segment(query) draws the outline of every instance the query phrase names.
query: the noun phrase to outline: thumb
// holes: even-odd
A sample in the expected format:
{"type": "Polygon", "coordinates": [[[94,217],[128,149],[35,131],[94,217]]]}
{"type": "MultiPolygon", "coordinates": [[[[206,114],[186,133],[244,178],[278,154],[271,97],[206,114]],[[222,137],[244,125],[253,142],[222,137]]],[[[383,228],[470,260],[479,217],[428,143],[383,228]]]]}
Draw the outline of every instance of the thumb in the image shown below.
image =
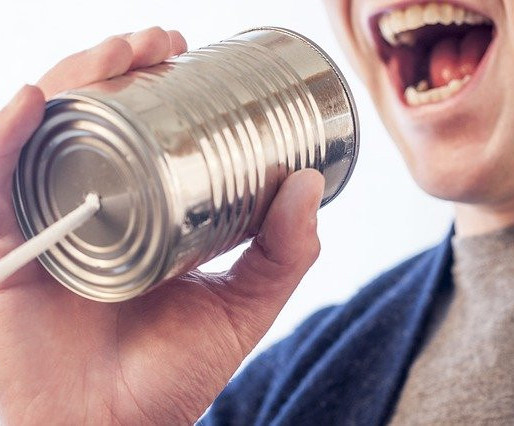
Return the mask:
{"type": "Polygon", "coordinates": [[[45,101],[43,94],[40,89],[34,86],[26,85],[20,90],[7,106],[0,111],[0,182],[3,191],[6,187],[10,187],[11,176],[16,164],[21,147],[29,138],[43,118],[45,101]]]}
{"type": "Polygon", "coordinates": [[[240,339],[248,339],[249,350],[268,329],[304,275],[319,255],[320,245],[316,230],[317,226],[316,217],[324,189],[324,177],[315,169],[307,169],[295,173],[286,179],[272,203],[261,229],[251,245],[233,266],[229,272],[227,285],[225,289],[227,293],[223,296],[234,319],[234,325],[239,329],[240,339]]]}

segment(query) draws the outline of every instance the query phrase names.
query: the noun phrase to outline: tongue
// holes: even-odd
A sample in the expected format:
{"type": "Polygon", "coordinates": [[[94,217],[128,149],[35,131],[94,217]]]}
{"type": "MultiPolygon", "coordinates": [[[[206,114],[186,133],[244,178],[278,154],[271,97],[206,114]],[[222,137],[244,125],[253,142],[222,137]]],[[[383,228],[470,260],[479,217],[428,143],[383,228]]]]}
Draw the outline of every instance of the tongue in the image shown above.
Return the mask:
{"type": "Polygon", "coordinates": [[[436,44],[433,49],[430,58],[430,72],[431,86],[435,88],[436,87],[444,86],[452,80],[462,78],[460,71],[459,41],[455,38],[445,38],[436,44]]]}
{"type": "Polygon", "coordinates": [[[474,73],[486,51],[491,41],[491,34],[490,30],[482,28],[471,31],[463,38],[460,48],[460,68],[462,76],[471,75],[474,73]]]}
{"type": "Polygon", "coordinates": [[[449,37],[442,40],[435,45],[431,53],[430,60],[430,76],[432,87],[440,87],[445,85],[454,79],[461,79],[467,75],[472,75],[476,70],[490,42],[490,31],[483,28],[476,28],[468,32],[465,37],[460,40],[454,37],[449,37]]]}

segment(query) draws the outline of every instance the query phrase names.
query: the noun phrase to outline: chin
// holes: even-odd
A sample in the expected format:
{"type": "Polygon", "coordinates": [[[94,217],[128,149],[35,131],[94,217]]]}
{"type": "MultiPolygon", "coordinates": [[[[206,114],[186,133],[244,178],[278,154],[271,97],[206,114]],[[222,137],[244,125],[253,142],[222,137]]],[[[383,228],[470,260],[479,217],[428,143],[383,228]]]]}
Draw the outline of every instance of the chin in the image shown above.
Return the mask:
{"type": "Polygon", "coordinates": [[[488,157],[476,155],[476,150],[470,149],[466,154],[460,150],[452,154],[439,159],[434,156],[417,156],[411,157],[411,162],[408,167],[414,179],[420,188],[430,195],[440,199],[460,203],[486,205],[500,204],[514,199],[514,189],[513,180],[508,170],[514,170],[514,165],[509,161],[509,157],[502,155],[488,157]],[[452,157],[458,156],[456,162],[452,157]]]}

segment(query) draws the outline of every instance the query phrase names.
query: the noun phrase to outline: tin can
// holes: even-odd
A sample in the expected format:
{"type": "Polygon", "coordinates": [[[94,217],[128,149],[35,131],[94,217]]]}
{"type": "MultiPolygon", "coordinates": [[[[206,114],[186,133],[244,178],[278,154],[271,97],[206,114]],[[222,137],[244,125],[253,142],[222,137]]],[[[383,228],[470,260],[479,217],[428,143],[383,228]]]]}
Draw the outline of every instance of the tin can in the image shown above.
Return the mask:
{"type": "Polygon", "coordinates": [[[96,216],[60,243],[40,256],[39,260],[54,277],[74,292],[91,299],[108,302],[123,301],[144,293],[167,277],[179,275],[238,245],[257,231],[279,186],[290,173],[303,168],[316,168],[325,175],[326,183],[322,206],[339,194],[349,179],[357,159],[359,134],[356,108],[346,81],[334,62],[313,42],[290,30],[266,27],[241,33],[225,41],[182,55],[162,64],[61,94],[48,103],[44,121],[24,148],[15,173],[13,196],[16,214],[25,237],[30,238],[81,204],[87,192],[100,194],[102,207],[96,216]]]}

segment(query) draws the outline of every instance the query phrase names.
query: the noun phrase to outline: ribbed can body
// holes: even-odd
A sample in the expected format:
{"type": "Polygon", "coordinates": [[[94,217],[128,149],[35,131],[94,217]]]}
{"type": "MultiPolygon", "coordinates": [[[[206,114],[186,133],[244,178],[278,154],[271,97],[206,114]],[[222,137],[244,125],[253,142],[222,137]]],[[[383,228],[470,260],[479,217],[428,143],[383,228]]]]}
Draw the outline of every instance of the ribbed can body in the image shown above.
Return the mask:
{"type": "Polygon", "coordinates": [[[45,253],[40,259],[50,272],[73,291],[95,300],[112,301],[126,300],[146,291],[165,277],[183,273],[242,242],[257,231],[280,184],[294,171],[308,167],[318,169],[325,175],[326,185],[322,204],[326,204],[338,194],[349,179],[357,157],[358,145],[358,126],[355,108],[348,88],[339,70],[317,46],[300,35],[284,29],[264,28],[242,33],[226,41],[184,54],[168,62],[63,94],[50,102],[44,122],[24,149],[17,171],[13,193],[18,219],[26,237],[30,237],[74,208],[89,191],[99,193],[102,201],[102,211],[61,244],[45,253]]]}

